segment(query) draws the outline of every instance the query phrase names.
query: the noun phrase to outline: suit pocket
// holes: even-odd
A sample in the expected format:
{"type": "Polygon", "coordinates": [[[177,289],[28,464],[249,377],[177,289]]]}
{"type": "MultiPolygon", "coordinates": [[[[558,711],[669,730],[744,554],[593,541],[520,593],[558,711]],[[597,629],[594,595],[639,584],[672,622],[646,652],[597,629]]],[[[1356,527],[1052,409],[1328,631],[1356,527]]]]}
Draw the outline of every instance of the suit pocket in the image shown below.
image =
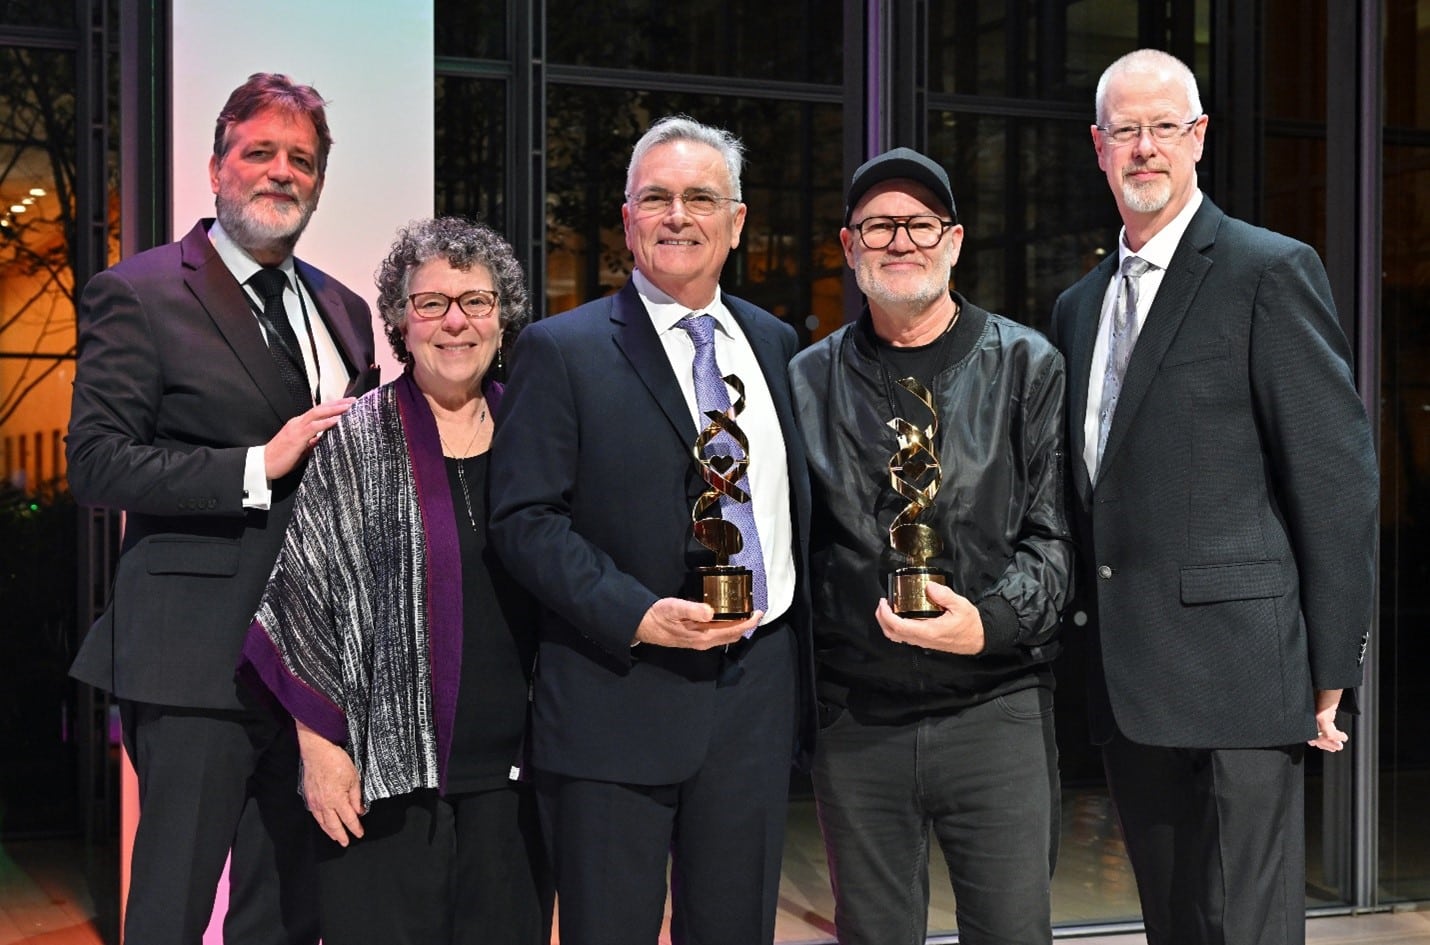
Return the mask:
{"type": "Polygon", "coordinates": [[[1266,560],[1220,565],[1186,567],[1181,570],[1181,599],[1184,604],[1202,604],[1229,601],[1280,597],[1286,592],[1287,584],[1280,560],[1266,560]]]}
{"type": "Polygon", "coordinates": [[[155,575],[170,574],[231,577],[238,572],[240,556],[238,542],[203,538],[172,537],[168,538],[151,538],[145,545],[143,555],[147,572],[155,575]]]}

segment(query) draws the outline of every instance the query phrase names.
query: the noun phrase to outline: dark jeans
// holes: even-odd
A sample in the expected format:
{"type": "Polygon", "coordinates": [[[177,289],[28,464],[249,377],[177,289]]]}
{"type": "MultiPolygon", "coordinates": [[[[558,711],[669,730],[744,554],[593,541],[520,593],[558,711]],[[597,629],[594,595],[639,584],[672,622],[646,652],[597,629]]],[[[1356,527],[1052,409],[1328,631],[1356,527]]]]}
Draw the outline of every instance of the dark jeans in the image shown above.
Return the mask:
{"type": "Polygon", "coordinates": [[[955,898],[959,940],[966,945],[1028,945],[1051,942],[1050,879],[1056,852],[1060,798],[1050,690],[1037,686],[953,713],[897,725],[860,724],[847,710],[821,731],[816,748],[813,779],[834,892],[836,934],[841,945],[922,945],[927,934],[929,830],[936,837],[947,863],[955,898]]]}
{"type": "Polygon", "coordinates": [[[1104,766],[1136,879],[1149,945],[1301,945],[1305,942],[1304,745],[1254,749],[1204,749],[1155,747],[1131,742],[1119,732],[1103,749],[1104,766]]]}

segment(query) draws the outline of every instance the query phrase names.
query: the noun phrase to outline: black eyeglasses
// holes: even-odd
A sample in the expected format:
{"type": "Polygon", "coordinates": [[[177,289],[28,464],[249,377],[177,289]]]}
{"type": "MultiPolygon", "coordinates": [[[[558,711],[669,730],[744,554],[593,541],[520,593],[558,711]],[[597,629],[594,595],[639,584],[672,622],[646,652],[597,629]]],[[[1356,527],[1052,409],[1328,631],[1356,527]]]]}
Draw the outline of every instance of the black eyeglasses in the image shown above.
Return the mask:
{"type": "Polygon", "coordinates": [[[1169,141],[1185,135],[1200,119],[1200,115],[1188,120],[1179,122],[1169,120],[1144,125],[1132,124],[1096,126],[1112,143],[1121,145],[1130,143],[1140,137],[1144,129],[1150,132],[1155,139],[1162,141],[1169,141]]]}
{"type": "Polygon", "coordinates": [[[857,223],[851,223],[848,227],[858,233],[865,246],[870,249],[884,249],[892,244],[900,228],[904,229],[912,243],[918,248],[929,249],[937,245],[947,231],[957,224],[954,220],[944,220],[931,216],[918,215],[905,218],[901,220],[890,217],[869,217],[857,223]]]}
{"type": "Polygon", "coordinates": [[[706,216],[714,214],[722,203],[739,202],[739,198],[719,195],[708,191],[698,190],[688,190],[680,194],[675,194],[665,190],[656,188],[649,188],[634,194],[627,194],[626,198],[641,215],[663,214],[669,211],[678,198],[687,212],[695,215],[706,216]]]}
{"type": "Polygon", "coordinates": [[[436,291],[413,293],[407,297],[417,318],[424,320],[434,320],[444,317],[454,302],[458,305],[460,311],[469,319],[483,319],[491,316],[498,306],[499,298],[496,293],[485,290],[474,290],[455,297],[436,291]]]}

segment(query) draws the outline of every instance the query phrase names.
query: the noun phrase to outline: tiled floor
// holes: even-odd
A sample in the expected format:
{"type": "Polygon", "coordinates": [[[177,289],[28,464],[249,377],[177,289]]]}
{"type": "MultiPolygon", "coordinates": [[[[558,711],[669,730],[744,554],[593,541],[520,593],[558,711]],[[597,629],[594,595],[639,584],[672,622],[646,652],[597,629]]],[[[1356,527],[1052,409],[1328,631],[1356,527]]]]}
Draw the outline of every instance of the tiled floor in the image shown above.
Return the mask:
{"type": "MultiPolygon", "coordinates": [[[[0,844],[0,945],[110,945],[115,941],[112,914],[116,887],[112,851],[86,849],[75,840],[26,840],[0,844]]],[[[1145,937],[1138,932],[1090,935],[1089,926],[1117,923],[1124,929],[1133,926],[1137,914],[1135,893],[1105,799],[1096,794],[1070,792],[1064,806],[1062,847],[1054,887],[1054,921],[1080,945],[1145,945],[1145,937]]],[[[811,801],[792,803],[777,929],[780,945],[811,945],[833,940],[833,922],[827,872],[811,801]]],[[[1394,912],[1312,919],[1308,928],[1308,945],[1430,945],[1430,912],[1410,909],[1394,912]]],[[[931,875],[930,942],[952,942],[953,902],[941,865],[931,875]]]]}

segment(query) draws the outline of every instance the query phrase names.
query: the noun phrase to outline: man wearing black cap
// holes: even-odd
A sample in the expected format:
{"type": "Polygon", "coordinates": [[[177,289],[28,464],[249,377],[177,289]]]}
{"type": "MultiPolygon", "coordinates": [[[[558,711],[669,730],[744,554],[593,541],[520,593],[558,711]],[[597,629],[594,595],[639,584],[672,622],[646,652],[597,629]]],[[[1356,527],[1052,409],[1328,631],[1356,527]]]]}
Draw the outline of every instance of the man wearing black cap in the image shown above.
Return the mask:
{"type": "Polygon", "coordinates": [[[867,303],[860,318],[803,352],[791,363],[792,383],[815,496],[811,555],[818,687],[823,727],[815,746],[814,784],[835,894],[839,943],[923,943],[926,933],[928,836],[931,827],[945,856],[956,899],[960,941],[970,944],[1050,942],[1050,873],[1055,854],[1059,792],[1052,715],[1052,673],[1058,615],[1067,598],[1072,554],[1062,495],[1064,360],[1039,333],[973,305],[948,287],[963,237],[946,173],[925,155],[900,147],[865,162],[852,177],[841,243],[867,303]],[[890,545],[896,520],[931,546],[927,566],[943,571],[947,584],[929,583],[924,617],[899,617],[886,598],[886,578],[911,560],[890,545]]]}

